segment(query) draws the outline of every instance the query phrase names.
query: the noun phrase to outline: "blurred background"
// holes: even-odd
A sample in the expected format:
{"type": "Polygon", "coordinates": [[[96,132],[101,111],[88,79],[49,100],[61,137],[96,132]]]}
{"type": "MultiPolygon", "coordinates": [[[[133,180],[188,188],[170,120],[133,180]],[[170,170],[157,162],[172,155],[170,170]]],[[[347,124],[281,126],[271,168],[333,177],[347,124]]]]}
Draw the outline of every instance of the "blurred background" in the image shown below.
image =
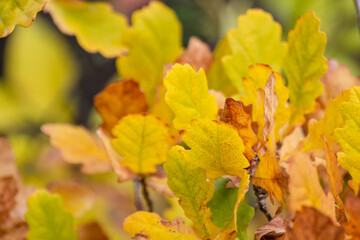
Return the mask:
{"type": "MultiPolygon", "coordinates": [[[[131,192],[132,186],[128,184],[117,184],[115,174],[107,174],[92,176],[79,176],[79,169],[67,167],[60,159],[59,153],[48,148],[49,140],[40,131],[40,125],[49,122],[68,122],[83,125],[93,130],[98,126],[101,121],[93,109],[93,96],[102,90],[108,81],[117,77],[114,59],[107,59],[98,54],[87,53],[79,46],[75,38],[64,35],[59,31],[48,14],[40,12],[30,28],[17,27],[8,37],[0,39],[0,135],[7,135],[10,140],[16,156],[16,162],[25,183],[41,186],[59,179],[74,179],[85,181],[100,192],[113,200],[114,206],[109,206],[100,202],[93,215],[100,221],[108,234],[120,228],[123,218],[135,210],[131,192]],[[121,213],[116,222],[118,226],[113,229],[101,213],[106,208],[108,212],[112,207],[118,208],[121,213]],[[102,183],[108,184],[106,189],[102,183]],[[124,206],[128,206],[124,212],[124,206]]],[[[175,10],[183,26],[183,46],[186,47],[190,36],[196,36],[209,44],[212,50],[227,30],[236,26],[237,16],[245,12],[250,8],[261,8],[271,13],[283,28],[283,40],[287,38],[288,31],[293,28],[298,17],[311,9],[321,20],[321,30],[327,34],[328,43],[325,57],[337,59],[339,63],[347,65],[353,74],[360,75],[360,37],[354,0],[294,0],[290,1],[276,0],[165,0],[166,4],[175,10]]],[[[130,17],[132,12],[147,4],[150,0],[108,0],[116,10],[130,17]]],[[[156,202],[160,206],[165,199],[156,202]]],[[[175,210],[170,216],[179,214],[175,210]]]]}

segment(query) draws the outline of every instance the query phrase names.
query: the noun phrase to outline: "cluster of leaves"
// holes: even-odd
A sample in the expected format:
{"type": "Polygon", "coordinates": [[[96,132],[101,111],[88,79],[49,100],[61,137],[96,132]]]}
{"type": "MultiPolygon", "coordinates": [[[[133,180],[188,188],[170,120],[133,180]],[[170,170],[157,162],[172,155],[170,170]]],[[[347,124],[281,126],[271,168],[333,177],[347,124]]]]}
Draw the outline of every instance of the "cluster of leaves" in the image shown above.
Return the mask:
{"type": "MultiPolygon", "coordinates": [[[[325,58],[326,36],[319,29],[320,21],[311,11],[301,16],[285,42],[281,40],[282,33],[281,26],[267,13],[259,9],[251,9],[238,18],[238,27],[228,31],[212,53],[207,45],[194,37],[184,51],[181,46],[181,25],[173,11],[160,2],[152,1],[150,5],[134,13],[130,26],[123,15],[113,12],[107,4],[55,0],[47,3],[46,8],[61,31],[66,34],[75,35],[80,45],[89,52],[98,52],[107,57],[117,57],[116,65],[122,80],[111,83],[94,98],[94,106],[104,122],[97,131],[97,136],[83,127],[69,124],[44,124],[41,131],[50,136],[51,144],[59,149],[68,164],[81,164],[84,175],[115,171],[120,182],[132,180],[143,184],[144,196],[150,211],[151,205],[146,192],[147,185],[162,194],[177,198],[186,219],[178,217],[171,221],[164,220],[158,214],[145,211],[139,211],[127,217],[122,227],[134,239],[247,239],[246,228],[254,216],[254,208],[248,205],[246,197],[252,184],[257,200],[257,207],[265,213],[270,221],[256,231],[255,239],[359,239],[360,231],[355,227],[360,223],[359,172],[360,96],[359,79],[351,75],[345,67],[325,58]],[[266,195],[278,208],[274,217],[267,211],[266,195]]],[[[84,201],[81,196],[74,196],[74,186],[56,186],[50,190],[56,195],[40,189],[28,197],[28,210],[25,216],[29,228],[28,239],[77,239],[73,221],[77,208],[70,210],[72,201],[84,201]]],[[[0,199],[0,220],[13,215],[13,211],[24,213],[24,207],[14,203],[15,196],[27,194],[15,171],[4,171],[0,179],[0,191],[9,193],[0,199]]],[[[1,28],[2,36],[8,34],[16,24],[23,24],[21,17],[7,16],[1,28]]],[[[82,212],[91,207],[91,194],[77,189],[78,195],[87,195],[89,200],[82,203],[82,212]]],[[[5,232],[19,225],[15,219],[10,226],[2,224],[0,230],[5,232]]],[[[40,9],[30,3],[30,16],[40,9]]],[[[137,207],[146,210],[141,199],[137,207]]],[[[9,148],[0,151],[4,156],[9,148]]],[[[2,139],[2,146],[8,144],[2,139]]]]}

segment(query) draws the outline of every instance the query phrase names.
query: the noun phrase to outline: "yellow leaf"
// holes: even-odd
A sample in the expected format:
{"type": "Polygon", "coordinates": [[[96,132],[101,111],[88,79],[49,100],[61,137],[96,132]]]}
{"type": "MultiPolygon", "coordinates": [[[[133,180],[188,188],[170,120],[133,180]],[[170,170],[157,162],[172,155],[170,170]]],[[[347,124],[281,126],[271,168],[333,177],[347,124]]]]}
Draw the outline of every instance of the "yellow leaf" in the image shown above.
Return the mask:
{"type": "Polygon", "coordinates": [[[175,129],[181,130],[189,128],[191,120],[196,119],[217,119],[217,106],[215,96],[209,94],[205,72],[201,69],[196,73],[194,69],[190,65],[186,64],[185,65],[175,64],[172,69],[167,75],[164,80],[164,84],[167,90],[165,97],[166,102],[175,115],[175,118],[173,122],[175,129]]]}
{"type": "Polygon", "coordinates": [[[106,153],[103,147],[100,142],[95,139],[94,137],[88,130],[81,126],[76,126],[69,124],[44,124],[41,128],[42,132],[49,136],[52,145],[60,150],[66,162],[72,164],[82,164],[82,171],[90,174],[97,173],[106,172],[110,170],[110,164],[107,157],[106,153]]]}
{"type": "Polygon", "coordinates": [[[96,2],[68,1],[64,0],[55,0],[49,2],[44,9],[49,12],[58,28],[64,33],[68,35],[75,35],[80,45],[87,51],[92,53],[99,52],[104,56],[109,58],[118,56],[124,53],[126,50],[122,42],[123,33],[127,28],[128,26],[126,17],[114,11],[109,3],[96,2]]]}
{"type": "Polygon", "coordinates": [[[231,49],[230,49],[228,41],[226,37],[225,37],[220,40],[215,49],[213,54],[214,56],[214,61],[212,65],[210,67],[207,74],[208,78],[209,88],[214,90],[223,92],[226,96],[230,96],[236,93],[236,90],[225,72],[224,69],[222,62],[222,58],[226,56],[231,54],[231,49]]]}
{"type": "Polygon", "coordinates": [[[168,153],[167,160],[164,166],[164,168],[168,177],[168,186],[179,199],[179,203],[184,210],[186,216],[193,222],[196,232],[201,236],[205,238],[209,238],[209,224],[211,224],[210,216],[211,214],[210,209],[206,205],[212,197],[214,190],[214,185],[212,181],[208,182],[206,179],[206,170],[196,166],[190,161],[184,158],[183,154],[184,148],[175,145],[168,153]]]}
{"type": "Polygon", "coordinates": [[[182,51],[181,44],[181,25],[174,12],[163,3],[156,1],[152,1],[149,6],[135,12],[132,16],[132,25],[130,29],[125,32],[123,42],[129,50],[129,55],[121,57],[117,59],[117,65],[118,71],[121,77],[127,79],[132,79],[138,82],[140,86],[145,92],[147,99],[150,104],[153,102],[156,92],[156,88],[160,85],[163,78],[164,65],[175,61],[182,51]]]}
{"type": "Polygon", "coordinates": [[[243,152],[245,147],[242,140],[238,134],[236,128],[226,123],[204,119],[202,120],[193,120],[191,124],[191,129],[181,132],[181,138],[191,150],[187,150],[183,151],[185,159],[206,170],[207,178],[215,179],[225,175],[239,176],[243,174],[245,168],[249,166],[248,160],[244,157],[243,152]]]}
{"type": "Polygon", "coordinates": [[[228,123],[235,127],[238,131],[239,135],[243,141],[245,147],[244,154],[245,157],[250,160],[256,156],[252,148],[257,142],[257,138],[252,129],[252,109],[251,105],[245,107],[241,101],[236,101],[231,98],[227,98],[225,104],[220,120],[224,122],[228,123]]]}
{"type": "Polygon", "coordinates": [[[349,101],[350,97],[350,90],[345,90],[336,98],[330,101],[325,111],[324,116],[320,121],[313,120],[309,121],[309,135],[305,138],[303,151],[307,151],[311,149],[316,150],[316,151],[321,150],[325,148],[324,141],[324,137],[328,143],[330,148],[335,146],[336,142],[334,130],[337,128],[344,126],[344,122],[343,118],[339,112],[339,109],[342,103],[346,101],[349,101]]]}
{"type": "Polygon", "coordinates": [[[155,117],[151,115],[133,114],[121,119],[117,125],[113,128],[112,133],[115,138],[111,140],[112,145],[115,149],[123,158],[120,162],[120,164],[129,168],[133,173],[144,174],[156,172],[155,165],[165,162],[166,158],[166,152],[170,143],[170,136],[168,132],[168,126],[155,117]]]}
{"type": "Polygon", "coordinates": [[[249,66],[257,63],[268,64],[274,69],[278,71],[280,70],[281,62],[286,49],[286,44],[281,41],[282,30],[280,24],[274,21],[271,15],[259,9],[249,9],[246,13],[238,18],[238,27],[229,31],[226,37],[232,54],[223,58],[223,66],[229,78],[238,91],[239,95],[246,95],[242,82],[242,78],[247,76],[249,66]]]}
{"type": "Polygon", "coordinates": [[[7,0],[3,1],[0,1],[0,37],[5,37],[12,32],[16,25],[21,25],[19,26],[27,27],[31,25],[35,18],[37,12],[41,11],[43,7],[47,0],[24,0],[20,1],[16,0],[7,0]]]}
{"type": "Polygon", "coordinates": [[[199,239],[192,231],[192,230],[184,226],[184,221],[180,218],[176,218],[169,222],[159,217],[157,214],[148,212],[135,212],[135,213],[127,217],[124,222],[123,226],[125,232],[129,233],[132,238],[136,238],[137,236],[142,237],[146,239],[154,239],[162,240],[160,239],[177,240],[192,240],[199,239]]]}
{"type": "Polygon", "coordinates": [[[106,86],[103,91],[97,94],[94,98],[94,106],[97,111],[101,116],[103,120],[102,127],[109,132],[111,132],[112,128],[116,125],[121,118],[129,114],[141,113],[146,111],[147,107],[145,96],[139,88],[138,84],[131,80],[124,80],[112,83],[106,86]]]}
{"type": "Polygon", "coordinates": [[[351,89],[349,101],[342,103],[340,109],[341,114],[345,124],[344,128],[339,128],[335,129],[335,137],[345,155],[339,156],[338,161],[341,166],[349,172],[353,179],[349,183],[349,184],[357,195],[359,191],[360,179],[360,164],[359,160],[360,154],[359,148],[360,144],[360,138],[359,140],[360,132],[360,87],[355,87],[351,89]]]}
{"type": "Polygon", "coordinates": [[[255,173],[254,178],[251,180],[253,184],[261,187],[265,189],[269,194],[271,202],[274,203],[273,196],[282,204],[286,202],[284,196],[288,191],[288,176],[284,169],[279,165],[279,160],[268,151],[263,155],[259,156],[260,160],[255,173]]]}
{"type": "Polygon", "coordinates": [[[326,35],[322,32],[319,31],[320,20],[315,15],[313,12],[308,12],[299,18],[295,26],[294,30],[290,31],[288,37],[288,51],[285,57],[283,66],[285,74],[288,80],[288,86],[290,94],[290,105],[292,113],[290,121],[290,125],[299,124],[303,123],[304,119],[304,115],[314,110],[315,106],[315,99],[323,92],[323,86],[319,80],[326,72],[327,70],[326,58],[323,57],[326,45],[326,35]]]}
{"type": "Polygon", "coordinates": [[[243,79],[244,88],[247,96],[240,97],[241,101],[242,101],[246,104],[252,104],[253,108],[253,121],[256,121],[259,126],[257,137],[261,140],[263,139],[263,129],[265,126],[264,111],[265,97],[265,93],[262,92],[264,99],[258,99],[263,96],[258,96],[258,89],[264,90],[267,83],[272,72],[275,77],[275,87],[274,89],[275,93],[278,97],[278,104],[274,116],[275,120],[275,124],[273,132],[275,133],[275,140],[276,142],[280,140],[280,136],[279,131],[282,126],[287,122],[290,115],[290,111],[287,106],[287,102],[289,98],[289,91],[285,85],[283,80],[280,74],[274,71],[270,66],[263,64],[257,64],[249,67],[249,77],[243,79]]]}
{"type": "Polygon", "coordinates": [[[334,198],[331,193],[326,196],[320,184],[318,174],[316,168],[312,165],[311,160],[307,154],[299,152],[291,158],[289,166],[289,174],[290,178],[289,183],[289,196],[288,200],[289,204],[289,208],[292,212],[301,211],[303,206],[313,207],[317,209],[324,214],[329,217],[336,221],[335,215],[334,198]]]}

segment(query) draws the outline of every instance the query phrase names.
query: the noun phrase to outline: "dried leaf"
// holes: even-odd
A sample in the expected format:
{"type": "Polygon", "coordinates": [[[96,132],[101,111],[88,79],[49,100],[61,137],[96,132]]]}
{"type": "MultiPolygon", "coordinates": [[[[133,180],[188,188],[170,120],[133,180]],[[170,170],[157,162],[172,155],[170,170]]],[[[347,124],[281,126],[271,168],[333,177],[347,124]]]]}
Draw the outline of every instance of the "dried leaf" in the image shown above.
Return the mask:
{"type": "Polygon", "coordinates": [[[279,165],[279,160],[268,151],[263,155],[259,155],[260,161],[256,169],[255,175],[251,180],[253,184],[261,187],[265,189],[269,194],[272,204],[274,204],[273,196],[282,204],[286,203],[285,202],[284,194],[288,193],[288,179],[289,177],[285,170],[279,165]]]}
{"type": "Polygon", "coordinates": [[[151,176],[146,182],[147,185],[154,190],[160,194],[167,195],[165,196],[171,197],[175,197],[174,193],[170,190],[168,184],[167,186],[167,181],[168,181],[166,177],[161,177],[151,176]]]}
{"type": "Polygon", "coordinates": [[[255,240],[263,240],[272,239],[274,240],[279,239],[285,235],[287,227],[289,227],[291,223],[290,222],[289,220],[285,219],[280,215],[276,215],[270,222],[256,230],[255,235],[255,240]]]}
{"type": "Polygon", "coordinates": [[[107,240],[109,239],[107,235],[104,232],[100,225],[96,222],[91,222],[83,225],[78,228],[79,237],[78,240],[107,240]]]}
{"type": "Polygon", "coordinates": [[[44,124],[41,128],[42,132],[49,136],[52,145],[60,150],[62,154],[64,159],[67,163],[74,164],[82,164],[82,170],[84,173],[91,174],[106,172],[110,171],[111,167],[104,149],[100,142],[91,134],[88,130],[81,126],[77,126],[69,124],[44,124]]]}
{"type": "Polygon", "coordinates": [[[212,63],[213,59],[211,51],[209,46],[205,43],[196,37],[191,37],[189,40],[188,46],[185,52],[178,58],[176,62],[183,64],[187,63],[193,67],[196,71],[199,71],[202,67],[206,72],[212,63]]]}
{"type": "Polygon", "coordinates": [[[239,135],[243,141],[245,147],[244,154],[245,157],[250,160],[256,155],[252,149],[252,147],[258,142],[257,138],[252,129],[252,105],[245,106],[241,101],[236,101],[231,98],[227,98],[225,104],[224,108],[221,115],[220,120],[224,122],[228,123],[235,127],[238,131],[239,135]]]}
{"type": "Polygon", "coordinates": [[[345,236],[344,231],[340,226],[335,225],[331,219],[327,216],[323,214],[316,209],[311,207],[304,207],[301,211],[296,214],[294,222],[293,228],[288,228],[287,233],[289,240],[316,240],[320,239],[337,240],[345,240],[345,236]]]}
{"type": "Polygon", "coordinates": [[[264,117],[265,123],[264,127],[263,134],[265,141],[268,141],[268,139],[275,125],[275,116],[276,110],[278,106],[278,95],[274,92],[275,90],[275,85],[276,79],[273,73],[270,73],[270,75],[266,84],[264,88],[265,97],[264,110],[264,117]]]}
{"type": "Polygon", "coordinates": [[[289,208],[292,212],[302,211],[301,210],[304,206],[311,207],[315,208],[325,215],[336,221],[335,214],[334,198],[331,193],[326,196],[320,184],[316,168],[312,165],[311,160],[306,153],[299,152],[290,159],[289,170],[289,177],[290,175],[289,184],[289,196],[288,200],[289,208]]]}
{"type": "Polygon", "coordinates": [[[303,129],[299,126],[296,126],[293,131],[283,139],[279,154],[280,156],[280,160],[282,161],[287,159],[293,154],[297,154],[295,153],[299,151],[295,150],[298,148],[300,143],[304,140],[305,136],[303,129]]]}
{"type": "Polygon", "coordinates": [[[106,86],[104,90],[96,95],[94,98],[94,106],[97,111],[101,116],[103,120],[102,127],[109,132],[111,132],[112,128],[118,123],[121,118],[129,114],[141,113],[146,111],[147,107],[145,96],[139,87],[137,83],[131,80],[124,80],[112,83],[106,86]]]}
{"type": "Polygon", "coordinates": [[[351,235],[353,240],[354,239],[356,240],[360,239],[360,232],[359,228],[360,220],[360,198],[355,196],[351,194],[347,194],[345,202],[345,207],[349,217],[349,221],[347,222],[343,222],[342,225],[344,228],[347,234],[351,235]]]}
{"type": "Polygon", "coordinates": [[[183,151],[185,159],[206,170],[206,176],[211,179],[215,179],[224,175],[228,175],[241,176],[249,165],[248,160],[243,156],[244,146],[243,141],[239,136],[235,127],[223,122],[201,119],[203,120],[193,120],[191,123],[191,129],[181,132],[181,138],[191,150],[187,150],[183,151]]]}

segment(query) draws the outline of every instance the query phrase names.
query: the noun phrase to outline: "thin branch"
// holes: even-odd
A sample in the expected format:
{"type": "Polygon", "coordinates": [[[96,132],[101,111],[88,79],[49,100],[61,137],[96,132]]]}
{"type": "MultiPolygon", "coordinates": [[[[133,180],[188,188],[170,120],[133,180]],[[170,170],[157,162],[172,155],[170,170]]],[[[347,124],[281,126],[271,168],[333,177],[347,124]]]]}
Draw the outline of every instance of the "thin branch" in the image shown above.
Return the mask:
{"type": "Polygon", "coordinates": [[[358,26],[360,29],[360,0],[354,0],[357,13],[358,22],[358,26]]]}
{"type": "Polygon", "coordinates": [[[149,212],[153,212],[153,205],[148,192],[146,183],[145,178],[146,177],[142,176],[141,175],[140,182],[142,186],[142,194],[146,203],[147,203],[148,210],[149,212]]]}
{"type": "Polygon", "coordinates": [[[144,207],[142,203],[141,194],[141,184],[139,180],[135,180],[134,183],[134,196],[136,209],[139,211],[143,211],[144,209],[144,207]]]}

